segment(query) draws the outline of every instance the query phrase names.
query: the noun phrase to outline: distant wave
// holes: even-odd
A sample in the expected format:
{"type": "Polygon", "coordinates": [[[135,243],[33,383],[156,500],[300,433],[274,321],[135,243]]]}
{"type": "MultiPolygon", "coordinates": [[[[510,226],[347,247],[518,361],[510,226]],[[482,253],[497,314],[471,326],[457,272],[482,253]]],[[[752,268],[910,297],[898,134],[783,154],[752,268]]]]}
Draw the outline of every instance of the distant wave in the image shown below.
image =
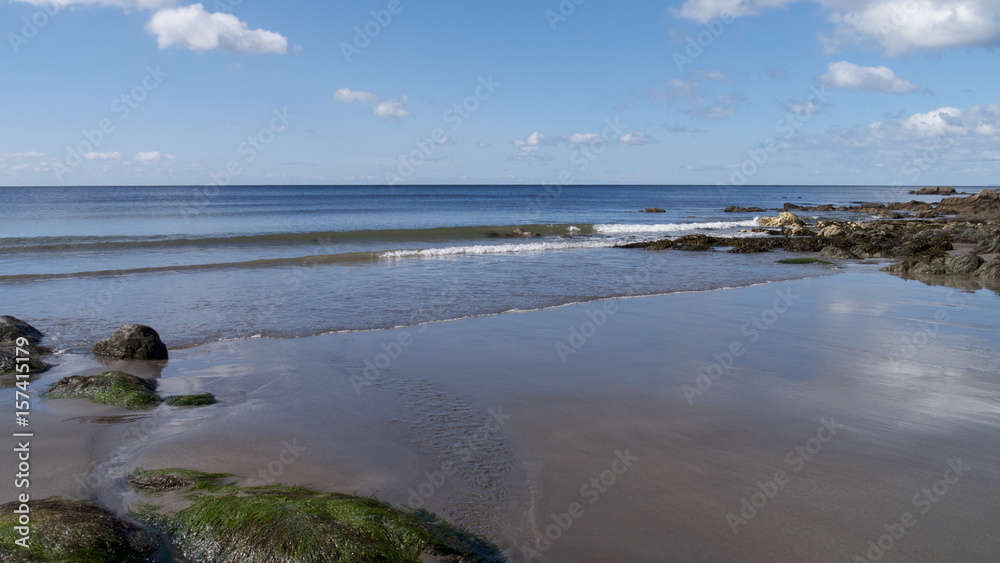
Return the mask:
{"type": "Polygon", "coordinates": [[[386,258],[435,257],[461,255],[488,255],[532,252],[611,247],[613,243],[606,240],[598,241],[565,242],[512,243],[508,244],[462,246],[412,250],[400,250],[384,252],[379,254],[379,258],[386,258]]]}
{"type": "Polygon", "coordinates": [[[726,222],[728,221],[693,223],[642,224],[599,224],[593,225],[594,232],[604,234],[630,234],[653,233],[670,233],[690,231],[713,230],[744,227],[755,227],[759,225],[755,219],[751,220],[726,222]]]}
{"type": "Polygon", "coordinates": [[[300,246],[305,245],[331,246],[339,244],[372,241],[396,241],[432,242],[466,240],[484,240],[516,236],[514,230],[520,229],[546,236],[557,236],[569,233],[578,234],[594,234],[591,224],[579,226],[564,224],[550,225],[534,224],[527,225],[442,227],[422,229],[396,229],[257,234],[251,235],[239,234],[203,237],[183,235],[136,236],[132,237],[110,236],[11,237],[0,237],[0,253],[107,251],[126,249],[142,249],[198,247],[300,246]]]}

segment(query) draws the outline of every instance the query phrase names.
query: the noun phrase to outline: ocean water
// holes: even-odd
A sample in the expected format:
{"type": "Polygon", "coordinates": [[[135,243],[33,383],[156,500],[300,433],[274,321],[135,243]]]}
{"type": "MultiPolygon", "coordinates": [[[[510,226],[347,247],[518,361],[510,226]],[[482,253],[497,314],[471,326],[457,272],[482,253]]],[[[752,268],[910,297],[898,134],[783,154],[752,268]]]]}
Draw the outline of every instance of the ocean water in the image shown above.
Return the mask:
{"type": "MultiPolygon", "coordinates": [[[[269,186],[265,187],[106,187],[0,188],[0,313],[21,317],[48,333],[50,346],[66,351],[82,351],[123,323],[138,322],[155,327],[170,348],[183,347],[224,339],[304,336],[331,332],[368,330],[542,308],[613,297],[711,290],[821,274],[822,270],[777,264],[775,254],[653,252],[612,248],[616,243],[701,232],[733,236],[754,225],[755,214],[723,213],[728,204],[776,209],[788,202],[804,205],[915,200],[900,187],[528,186],[316,187],[269,186]],[[528,239],[511,235],[517,227],[542,235],[528,239]],[[666,213],[636,213],[646,207],[662,207],[666,213]]],[[[858,215],[833,212],[819,215],[837,220],[858,215]]]]}

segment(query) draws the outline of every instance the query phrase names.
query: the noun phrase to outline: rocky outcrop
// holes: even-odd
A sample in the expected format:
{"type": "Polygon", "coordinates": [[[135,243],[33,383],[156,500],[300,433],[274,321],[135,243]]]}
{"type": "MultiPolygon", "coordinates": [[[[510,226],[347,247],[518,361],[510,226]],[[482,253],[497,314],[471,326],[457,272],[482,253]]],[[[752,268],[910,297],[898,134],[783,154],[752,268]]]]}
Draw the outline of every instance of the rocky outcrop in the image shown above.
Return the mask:
{"type": "Polygon", "coordinates": [[[734,206],[729,206],[724,209],[724,212],[731,213],[739,213],[760,212],[764,212],[765,210],[759,207],[754,206],[748,207],[743,207],[732,205],[734,206]]]}
{"type": "Polygon", "coordinates": [[[119,328],[107,339],[96,344],[93,348],[93,354],[128,360],[168,360],[167,348],[156,331],[148,326],[136,324],[129,324],[119,328]]]}
{"type": "Polygon", "coordinates": [[[782,213],[777,217],[762,217],[757,220],[758,224],[765,227],[782,227],[805,226],[805,224],[799,217],[792,213],[787,211],[782,213]]]}
{"type": "Polygon", "coordinates": [[[28,365],[28,373],[35,374],[47,371],[51,367],[40,359],[52,353],[47,347],[39,345],[43,337],[42,332],[25,322],[13,316],[0,316],[0,375],[17,372],[18,358],[28,357],[27,363],[22,358],[21,363],[28,365]],[[20,338],[27,340],[27,346],[17,346],[20,338]],[[23,353],[27,351],[27,357],[23,353]]]}
{"type": "Polygon", "coordinates": [[[958,192],[952,187],[937,186],[939,187],[923,187],[918,190],[912,190],[908,193],[919,195],[950,195],[955,194],[958,192]]]}
{"type": "Polygon", "coordinates": [[[47,561],[71,561],[75,563],[99,563],[108,562],[139,563],[148,560],[157,549],[159,542],[156,536],[133,523],[118,517],[106,509],[88,503],[57,498],[32,500],[30,505],[31,535],[28,549],[15,544],[15,526],[19,526],[18,515],[13,512],[19,509],[20,503],[10,503],[0,506],[0,524],[7,533],[0,535],[0,560],[9,563],[29,563],[47,561]]]}
{"type": "Polygon", "coordinates": [[[0,317],[0,343],[15,343],[18,338],[25,338],[32,344],[36,344],[43,338],[43,334],[38,330],[27,323],[15,317],[5,315],[0,317]]]}
{"type": "Polygon", "coordinates": [[[649,207],[639,211],[641,213],[663,213],[667,212],[663,209],[654,207],[649,207]]]}

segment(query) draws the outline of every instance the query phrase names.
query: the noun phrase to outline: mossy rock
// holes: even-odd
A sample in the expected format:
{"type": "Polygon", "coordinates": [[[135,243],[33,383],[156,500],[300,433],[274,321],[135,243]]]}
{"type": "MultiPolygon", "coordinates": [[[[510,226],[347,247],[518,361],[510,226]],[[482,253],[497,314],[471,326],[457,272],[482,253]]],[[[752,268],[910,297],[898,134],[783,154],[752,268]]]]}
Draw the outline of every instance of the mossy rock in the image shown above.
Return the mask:
{"type": "Polygon", "coordinates": [[[304,487],[285,486],[237,487],[223,474],[208,474],[176,469],[150,471],[137,470],[129,480],[139,482],[142,492],[175,489],[192,482],[186,496],[194,503],[172,515],[160,515],[145,505],[145,517],[151,524],[163,527],[187,559],[216,563],[406,562],[419,563],[422,554],[453,557],[455,561],[499,562],[504,560],[497,548],[485,541],[463,532],[425,511],[407,512],[376,500],[337,493],[323,493],[304,487]]]}
{"type": "Polygon", "coordinates": [[[832,263],[828,261],[817,258],[803,257],[790,259],[780,260],[779,259],[778,263],[787,264],[817,264],[832,265],[832,263]]]}
{"type": "Polygon", "coordinates": [[[203,394],[187,395],[173,396],[165,398],[165,403],[169,406],[179,407],[190,406],[206,406],[218,403],[216,397],[210,393],[201,393],[203,394]]]}
{"type": "Polygon", "coordinates": [[[158,542],[156,536],[144,531],[140,526],[117,517],[106,509],[83,502],[53,498],[29,502],[31,532],[28,550],[14,543],[20,536],[13,528],[19,525],[14,510],[18,509],[19,503],[10,503],[0,506],[0,560],[10,563],[60,562],[85,563],[104,563],[108,562],[137,563],[149,560],[149,555],[157,550],[158,542]]]}
{"type": "Polygon", "coordinates": [[[162,401],[155,392],[156,382],[118,371],[113,371],[95,376],[73,376],[61,379],[41,396],[46,399],[77,398],[88,399],[96,403],[112,406],[117,406],[132,410],[148,409],[159,405],[162,401]]]}

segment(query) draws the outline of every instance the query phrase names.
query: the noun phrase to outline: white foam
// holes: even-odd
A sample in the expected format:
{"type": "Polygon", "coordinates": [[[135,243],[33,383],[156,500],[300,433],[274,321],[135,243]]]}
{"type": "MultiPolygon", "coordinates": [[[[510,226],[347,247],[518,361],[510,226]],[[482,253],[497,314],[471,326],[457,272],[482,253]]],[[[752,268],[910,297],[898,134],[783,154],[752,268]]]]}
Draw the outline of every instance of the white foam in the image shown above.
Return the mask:
{"type": "Polygon", "coordinates": [[[402,250],[383,252],[378,256],[386,258],[433,257],[459,255],[485,255],[548,251],[593,248],[604,248],[613,246],[613,242],[606,241],[521,243],[449,247],[415,250],[402,250]]]}
{"type": "Polygon", "coordinates": [[[609,234],[658,233],[666,233],[734,228],[759,226],[755,217],[753,220],[726,222],[678,223],[660,224],[600,224],[594,225],[594,230],[599,233],[609,234]]]}

